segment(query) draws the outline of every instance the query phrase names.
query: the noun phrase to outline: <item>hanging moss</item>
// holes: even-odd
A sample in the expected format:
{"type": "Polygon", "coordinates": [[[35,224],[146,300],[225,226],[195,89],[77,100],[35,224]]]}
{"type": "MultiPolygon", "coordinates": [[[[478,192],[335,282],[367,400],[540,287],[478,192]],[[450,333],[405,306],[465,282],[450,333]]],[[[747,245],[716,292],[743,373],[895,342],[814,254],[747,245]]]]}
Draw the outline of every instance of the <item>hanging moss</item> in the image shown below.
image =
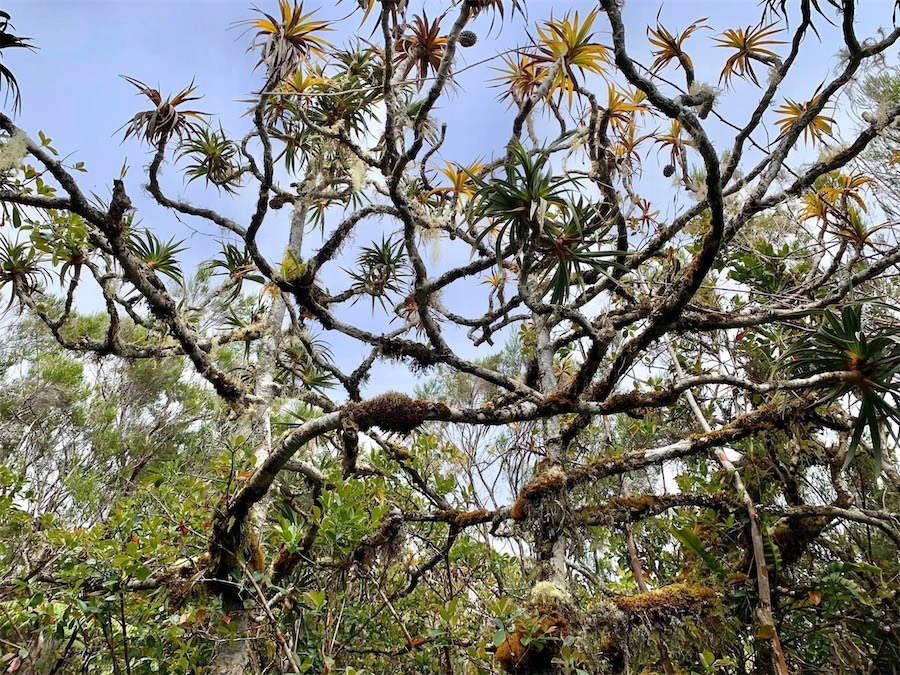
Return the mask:
{"type": "Polygon", "coordinates": [[[265,569],[265,559],[260,544],[258,535],[255,530],[250,529],[247,534],[247,545],[245,552],[247,566],[253,571],[261,571],[265,569]]]}
{"type": "Polygon", "coordinates": [[[412,341],[387,338],[381,342],[382,354],[387,358],[402,361],[415,372],[422,374],[429,372],[438,362],[438,354],[426,346],[412,341]]]}
{"type": "Polygon", "coordinates": [[[779,548],[782,564],[788,567],[797,563],[812,544],[833,520],[829,518],[820,516],[805,518],[790,518],[785,523],[774,528],[770,534],[772,540],[779,548]]]}
{"type": "Polygon", "coordinates": [[[345,480],[357,472],[357,463],[359,452],[359,428],[354,419],[348,416],[341,419],[342,429],[342,442],[343,446],[342,461],[342,475],[345,480]]]}
{"type": "Polygon", "coordinates": [[[510,516],[513,520],[520,521],[525,519],[529,503],[538,499],[544,495],[565,488],[567,475],[560,467],[551,467],[541,473],[532,481],[524,485],[510,511],[510,516]]]}
{"type": "Polygon", "coordinates": [[[360,540],[350,555],[344,562],[344,567],[348,569],[355,567],[363,569],[371,567],[374,563],[377,555],[381,553],[390,558],[396,553],[401,537],[401,532],[403,524],[403,517],[399,510],[392,508],[375,531],[360,540]]]}

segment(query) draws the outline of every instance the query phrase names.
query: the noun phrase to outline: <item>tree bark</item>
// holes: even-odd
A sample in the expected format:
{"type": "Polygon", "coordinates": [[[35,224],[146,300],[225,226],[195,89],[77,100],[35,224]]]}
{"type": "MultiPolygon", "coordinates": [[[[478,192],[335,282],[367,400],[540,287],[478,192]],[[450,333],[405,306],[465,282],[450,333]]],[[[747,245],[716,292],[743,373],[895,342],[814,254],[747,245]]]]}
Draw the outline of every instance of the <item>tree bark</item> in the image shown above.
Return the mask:
{"type": "Polygon", "coordinates": [[[247,635],[249,624],[249,611],[242,608],[238,608],[228,614],[232,621],[237,623],[234,641],[224,640],[218,644],[208,670],[211,675],[244,675],[250,662],[247,635]]]}

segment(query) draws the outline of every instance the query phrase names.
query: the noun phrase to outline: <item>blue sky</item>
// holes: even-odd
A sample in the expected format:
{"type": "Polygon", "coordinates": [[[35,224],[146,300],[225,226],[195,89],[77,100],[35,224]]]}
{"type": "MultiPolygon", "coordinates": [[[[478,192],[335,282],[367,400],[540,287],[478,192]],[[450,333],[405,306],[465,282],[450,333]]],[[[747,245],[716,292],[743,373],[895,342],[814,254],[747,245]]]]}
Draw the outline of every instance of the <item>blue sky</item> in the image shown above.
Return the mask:
{"type": "MultiPolygon", "coordinates": [[[[216,231],[201,225],[198,233],[149,202],[139,191],[149,154],[135,139],[122,143],[121,126],[146,105],[120,74],[137,78],[167,94],[181,89],[194,81],[203,97],[193,107],[215,115],[233,136],[240,137],[249,127],[244,99],[261,84],[262,71],[254,71],[256,55],[245,51],[252,37],[234,24],[254,16],[248,1],[181,0],[177,2],[28,0],[3,3],[19,35],[31,37],[39,51],[7,50],[3,62],[15,72],[22,88],[23,109],[16,121],[34,137],[40,129],[53,139],[55,147],[72,161],[84,161],[89,171],[83,178],[84,189],[106,196],[124,161],[131,166],[126,183],[144,224],[163,237],[187,238],[192,250],[187,262],[196,264],[217,250],[216,231]]],[[[494,75],[487,64],[465,71],[457,78],[459,89],[441,101],[436,116],[449,124],[448,140],[438,157],[464,163],[501,149],[508,138],[512,114],[486,83],[494,75]]],[[[663,4],[661,19],[673,31],[706,16],[713,30],[698,33],[691,43],[699,80],[716,85],[725,52],[709,46],[709,38],[725,28],[757,23],[761,11],[756,0],[721,2],[670,1],[663,4]]],[[[831,72],[840,43],[834,30],[820,19],[821,42],[812,34],[807,38],[804,55],[782,93],[804,101],[831,72]]],[[[480,17],[472,27],[480,37],[477,46],[459,52],[459,69],[526,42],[521,16],[489,31],[490,17],[480,17]]],[[[187,188],[170,165],[167,169],[167,190],[216,209],[241,221],[246,221],[255,198],[251,192],[235,198],[193,185],[187,188]]],[[[644,27],[655,22],[660,3],[643,0],[626,0],[625,11],[630,49],[639,60],[650,63],[644,27]]],[[[743,83],[722,98],[721,112],[741,123],[758,95],[756,87],[743,83]]],[[[875,25],[890,25],[893,0],[863,1],[858,12],[861,34],[868,34],[875,25]]],[[[575,9],[587,14],[596,2],[528,2],[529,24],[575,9]]],[[[262,235],[273,258],[278,258],[287,230],[288,208],[273,214],[262,235]]],[[[355,36],[370,37],[373,19],[360,29],[358,14],[337,22],[329,40],[342,45],[355,36]]],[[[306,0],[306,10],[322,7],[322,18],[347,17],[356,0],[337,5],[306,0]]],[[[728,128],[711,124],[713,137],[724,150],[728,128]]],[[[430,0],[424,5],[432,19],[450,4],[430,0]]],[[[600,42],[610,43],[604,17],[598,19],[600,42]]],[[[276,13],[276,0],[259,0],[258,7],[276,13]]],[[[668,196],[668,182],[653,174],[661,194],[668,196]]],[[[666,75],[678,80],[679,73],[671,68],[666,75]]]]}
{"type": "MultiPolygon", "coordinates": [[[[88,166],[100,190],[117,172],[124,158],[138,168],[146,153],[136,142],[121,143],[117,131],[143,104],[129,84],[117,76],[129,75],[168,92],[176,91],[194,80],[204,97],[197,107],[219,115],[226,129],[243,130],[247,125],[240,100],[260,81],[261,71],[253,72],[256,56],[245,51],[251,37],[234,23],[252,17],[251,3],[220,0],[139,1],[11,1],[4,3],[19,34],[32,37],[40,52],[6,51],[5,60],[21,81],[24,105],[18,121],[32,133],[39,129],[52,136],[61,150],[75,151],[88,166]]],[[[507,132],[510,117],[483,84],[490,74],[486,66],[467,71],[460,79],[463,90],[443,103],[438,115],[449,122],[451,134],[446,154],[463,158],[483,155],[485,149],[497,146],[497,134],[507,132]]],[[[663,4],[662,20],[675,29],[705,15],[715,28],[754,23],[760,14],[756,0],[715,3],[671,0],[663,4]]],[[[521,17],[488,34],[489,18],[476,20],[474,28],[480,35],[479,45],[461,52],[461,65],[477,61],[524,42],[521,17]]],[[[838,46],[834,42],[817,45],[814,35],[806,43],[806,58],[792,88],[799,99],[826,76],[838,46]]],[[[643,0],[627,0],[625,9],[635,54],[645,49],[644,26],[654,21],[660,3],[643,0]]],[[[531,23],[571,8],[587,13],[595,2],[528,2],[531,23]]],[[[890,21],[892,0],[874,0],[861,4],[860,23],[873,24],[890,21]]],[[[354,35],[369,37],[373,20],[360,30],[357,14],[336,24],[331,40],[339,44],[354,35]]],[[[713,85],[724,51],[700,48],[706,38],[694,40],[701,55],[707,52],[709,59],[697,58],[701,75],[706,69],[713,85]]],[[[339,5],[306,0],[307,9],[320,8],[324,18],[346,17],[356,0],[346,0],[339,5]]],[[[425,4],[432,17],[448,4],[431,0],[425,4]]],[[[275,11],[275,1],[263,0],[255,4],[266,11],[275,11]]],[[[602,31],[601,40],[608,42],[608,36],[602,31]]]]}

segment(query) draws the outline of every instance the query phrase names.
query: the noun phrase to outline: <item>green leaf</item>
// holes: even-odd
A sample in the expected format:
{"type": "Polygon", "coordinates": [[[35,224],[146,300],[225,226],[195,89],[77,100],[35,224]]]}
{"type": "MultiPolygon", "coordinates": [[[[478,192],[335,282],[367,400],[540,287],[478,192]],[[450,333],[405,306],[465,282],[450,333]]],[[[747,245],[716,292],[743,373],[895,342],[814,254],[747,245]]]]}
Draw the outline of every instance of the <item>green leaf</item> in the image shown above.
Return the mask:
{"type": "Polygon", "coordinates": [[[717,559],[711,554],[706,546],[697,536],[693,531],[687,528],[682,528],[673,525],[670,532],[685,546],[696,553],[710,569],[720,575],[724,575],[724,569],[717,559]]]}

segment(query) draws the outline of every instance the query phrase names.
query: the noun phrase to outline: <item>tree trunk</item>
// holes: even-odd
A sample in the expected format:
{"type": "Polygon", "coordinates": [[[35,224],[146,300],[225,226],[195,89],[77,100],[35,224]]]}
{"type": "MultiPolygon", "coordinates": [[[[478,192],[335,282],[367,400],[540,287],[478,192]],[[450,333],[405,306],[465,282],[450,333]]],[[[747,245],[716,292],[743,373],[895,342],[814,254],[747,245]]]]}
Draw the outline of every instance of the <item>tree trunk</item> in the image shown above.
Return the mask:
{"type": "Polygon", "coordinates": [[[250,662],[247,635],[247,631],[249,624],[249,610],[238,608],[228,614],[233,622],[237,622],[236,636],[234,641],[225,640],[217,645],[215,653],[208,669],[209,675],[243,675],[248,672],[247,668],[250,662]]]}
{"type": "MultiPolygon", "coordinates": [[[[286,313],[286,303],[279,292],[273,300],[266,317],[266,332],[257,349],[255,393],[257,401],[252,412],[249,438],[254,444],[254,468],[261,466],[272,452],[272,433],[271,426],[272,404],[275,398],[275,378],[283,324],[286,313]]],[[[210,666],[210,672],[216,675],[227,675],[245,672],[250,662],[250,642],[247,638],[248,612],[240,607],[241,598],[223,597],[224,606],[235,605],[235,609],[229,612],[232,622],[237,621],[236,640],[233,644],[225,643],[218,647],[210,666]]],[[[265,561],[260,550],[270,499],[268,495],[252,506],[249,514],[247,526],[243,531],[239,549],[245,552],[254,549],[251,556],[245,556],[253,568],[265,568],[265,561]],[[249,532],[255,541],[245,541],[249,532]]],[[[287,252],[300,259],[307,210],[305,206],[297,205],[292,216],[287,252]]],[[[235,596],[234,588],[224,587],[222,593],[235,596]]]]}
{"type": "MultiPolygon", "coordinates": [[[[567,540],[562,531],[562,515],[556,507],[536,534],[535,550],[538,555],[539,573],[540,580],[549,580],[561,588],[565,588],[567,580],[566,565],[567,540]]],[[[543,394],[549,395],[556,391],[558,386],[553,353],[549,317],[542,315],[536,319],[536,348],[541,390],[543,394]]],[[[546,459],[543,471],[561,466],[564,458],[559,417],[551,416],[543,419],[543,429],[546,445],[546,459]]]]}

